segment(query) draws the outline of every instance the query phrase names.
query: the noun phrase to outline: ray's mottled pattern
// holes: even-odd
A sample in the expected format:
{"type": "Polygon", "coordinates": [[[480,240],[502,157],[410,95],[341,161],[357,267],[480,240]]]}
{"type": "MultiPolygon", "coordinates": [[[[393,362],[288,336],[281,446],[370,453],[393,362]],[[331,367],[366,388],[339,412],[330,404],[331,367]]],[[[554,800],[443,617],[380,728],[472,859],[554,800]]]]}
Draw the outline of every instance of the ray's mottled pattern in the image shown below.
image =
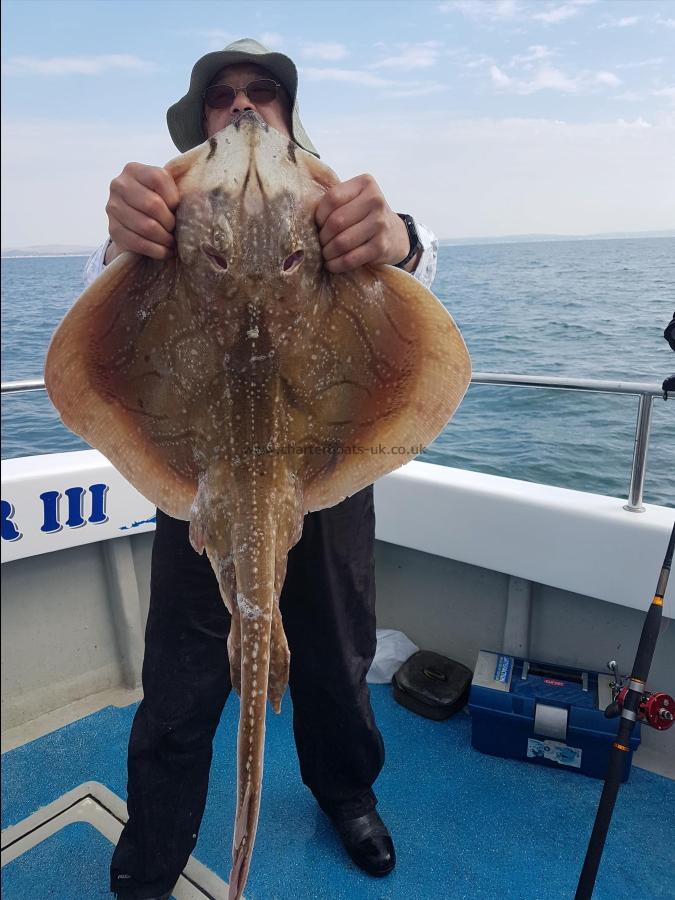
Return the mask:
{"type": "Polygon", "coordinates": [[[177,257],[163,263],[123,253],[81,297],[56,332],[49,349],[45,374],[48,390],[66,425],[102,451],[137,489],[169,515],[188,520],[194,549],[207,552],[232,619],[228,648],[233,683],[241,698],[238,752],[237,812],[234,830],[230,898],[240,898],[247,877],[259,814],[267,698],[277,712],[288,681],[289,653],[279,609],[288,551],[299,539],[305,512],[331,506],[409,460],[443,428],[462,398],[471,377],[468,354],[454,322],[438,300],[410,276],[392,267],[364,268],[346,275],[331,275],[324,269],[313,211],[323,192],[338,181],[329,168],[270,128],[251,112],[223,131],[167,165],[182,196],[176,212],[177,257]]]}

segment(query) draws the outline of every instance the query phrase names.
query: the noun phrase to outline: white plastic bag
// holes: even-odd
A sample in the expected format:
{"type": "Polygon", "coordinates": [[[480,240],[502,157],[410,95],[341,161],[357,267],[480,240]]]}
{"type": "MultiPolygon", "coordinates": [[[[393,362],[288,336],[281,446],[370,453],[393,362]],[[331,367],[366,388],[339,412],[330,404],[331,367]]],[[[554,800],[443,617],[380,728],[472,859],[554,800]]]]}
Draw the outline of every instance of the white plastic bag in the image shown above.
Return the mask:
{"type": "Polygon", "coordinates": [[[389,683],[395,673],[405,661],[419,649],[406,635],[399,631],[379,628],[376,632],[377,640],[377,647],[374,659],[367,676],[367,683],[389,683]]]}

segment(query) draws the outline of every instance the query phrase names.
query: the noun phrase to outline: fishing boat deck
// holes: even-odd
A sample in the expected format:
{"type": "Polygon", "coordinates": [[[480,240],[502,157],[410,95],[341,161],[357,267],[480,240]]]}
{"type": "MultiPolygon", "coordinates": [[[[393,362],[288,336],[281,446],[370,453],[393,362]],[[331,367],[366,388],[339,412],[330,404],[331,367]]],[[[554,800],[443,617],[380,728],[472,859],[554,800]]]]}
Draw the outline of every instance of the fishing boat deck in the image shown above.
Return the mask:
{"type": "MultiPolygon", "coordinates": [[[[125,817],[127,740],[139,692],[144,623],[147,613],[154,509],[94,450],[5,461],[2,494],[9,511],[3,557],[3,897],[7,900],[81,900],[109,896],[108,865],[125,817]]],[[[479,648],[602,672],[610,659],[627,674],[673,523],[673,509],[646,504],[638,515],[620,499],[412,461],[376,484],[378,628],[401,630],[418,645],[473,667],[479,648]]],[[[573,896],[603,784],[578,773],[482,755],[471,748],[471,720],[464,712],[443,723],[422,719],[395,703],[389,685],[371,685],[373,703],[386,748],[386,765],[376,785],[380,812],[392,831],[398,854],[397,869],[383,880],[369,878],[350,862],[331,826],[301,781],[293,739],[291,699],[286,696],[281,717],[269,714],[262,812],[246,897],[250,900],[365,900],[495,898],[562,900],[573,896]]],[[[644,728],[630,778],[620,791],[593,897],[672,898],[675,863],[674,733],[644,728]],[[648,852],[641,837],[647,833],[653,843],[648,852]]],[[[195,852],[173,893],[177,900],[225,897],[234,817],[237,699],[230,698],[217,734],[208,803],[195,852]]],[[[664,622],[650,671],[649,688],[674,693],[675,630],[670,627],[675,599],[672,578],[664,602],[664,622]]]]}
{"type": "MultiPolygon", "coordinates": [[[[386,763],[376,785],[380,811],[396,842],[397,869],[385,879],[371,879],[350,862],[332,828],[301,781],[292,733],[292,704],[287,695],[280,716],[269,714],[263,800],[255,852],[246,892],[247,900],[341,900],[346,897],[367,900],[477,898],[572,898],[603,783],[580,774],[482,755],[471,747],[470,716],[463,712],[442,723],[420,718],[397,704],[388,685],[370,685],[372,701],[386,747],[386,763]]],[[[10,900],[78,900],[107,896],[109,858],[124,816],[126,745],[136,703],[121,707],[109,706],[7,751],[3,756],[3,896],[10,900]]],[[[675,808],[675,781],[633,766],[629,781],[621,788],[597,883],[595,898],[672,898],[675,863],[675,823],[667,811],[675,808]],[[634,837],[648,832],[654,835],[656,853],[636,852],[634,837]]],[[[194,856],[175,890],[176,900],[225,896],[235,796],[235,751],[238,698],[229,698],[216,738],[207,806],[194,856]]]]}

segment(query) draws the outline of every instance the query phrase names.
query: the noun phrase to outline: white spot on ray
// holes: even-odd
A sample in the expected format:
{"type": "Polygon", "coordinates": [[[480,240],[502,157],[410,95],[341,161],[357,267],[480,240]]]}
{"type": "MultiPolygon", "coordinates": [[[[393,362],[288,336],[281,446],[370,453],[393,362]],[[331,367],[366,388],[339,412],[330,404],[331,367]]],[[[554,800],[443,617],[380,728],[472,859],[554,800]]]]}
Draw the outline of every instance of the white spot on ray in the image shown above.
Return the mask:
{"type": "Polygon", "coordinates": [[[237,593],[237,603],[240,614],[248,620],[257,619],[263,616],[264,614],[260,607],[250,601],[241,593],[237,593]]]}

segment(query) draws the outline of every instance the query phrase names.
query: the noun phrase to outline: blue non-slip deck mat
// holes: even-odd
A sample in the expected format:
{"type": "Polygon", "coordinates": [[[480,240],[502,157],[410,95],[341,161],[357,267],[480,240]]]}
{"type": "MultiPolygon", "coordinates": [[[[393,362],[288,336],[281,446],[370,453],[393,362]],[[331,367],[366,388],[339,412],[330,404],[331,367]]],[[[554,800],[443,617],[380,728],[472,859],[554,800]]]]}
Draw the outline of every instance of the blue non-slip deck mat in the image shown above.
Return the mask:
{"type": "MultiPolygon", "coordinates": [[[[419,718],[395,703],[388,684],[370,687],[374,709],[386,746],[386,764],[377,784],[378,808],[394,837],[398,860],[395,872],[383,879],[368,878],[350,862],[328,822],[301,781],[292,734],[292,708],[287,695],[280,717],[268,712],[265,780],[259,828],[246,896],[250,900],[438,900],[568,900],[573,897],[603,783],[580,775],[486,756],[470,748],[470,718],[463,713],[443,723],[419,718]]],[[[127,742],[134,706],[121,709],[107,708],[3,756],[3,828],[17,822],[84,781],[98,780],[125,799],[127,742]]],[[[671,877],[675,864],[675,782],[634,767],[629,782],[621,788],[596,887],[595,900],[675,898],[671,877]]],[[[229,700],[216,738],[209,799],[194,856],[224,879],[228,877],[234,809],[235,749],[238,703],[234,694],[229,700]]],[[[36,858],[32,894],[23,875],[20,882],[8,873],[2,900],[38,900],[51,896],[87,898],[105,896],[111,845],[101,837],[82,846],[74,839],[66,851],[71,860],[65,870],[82,879],[82,894],[35,893],[42,867],[36,858]]]]}
{"type": "Polygon", "coordinates": [[[89,823],[78,822],[67,825],[60,831],[52,835],[29,852],[7,864],[2,870],[2,895],[6,898],[24,898],[64,900],[110,900],[111,896],[107,889],[108,875],[108,860],[112,844],[89,823]]]}

